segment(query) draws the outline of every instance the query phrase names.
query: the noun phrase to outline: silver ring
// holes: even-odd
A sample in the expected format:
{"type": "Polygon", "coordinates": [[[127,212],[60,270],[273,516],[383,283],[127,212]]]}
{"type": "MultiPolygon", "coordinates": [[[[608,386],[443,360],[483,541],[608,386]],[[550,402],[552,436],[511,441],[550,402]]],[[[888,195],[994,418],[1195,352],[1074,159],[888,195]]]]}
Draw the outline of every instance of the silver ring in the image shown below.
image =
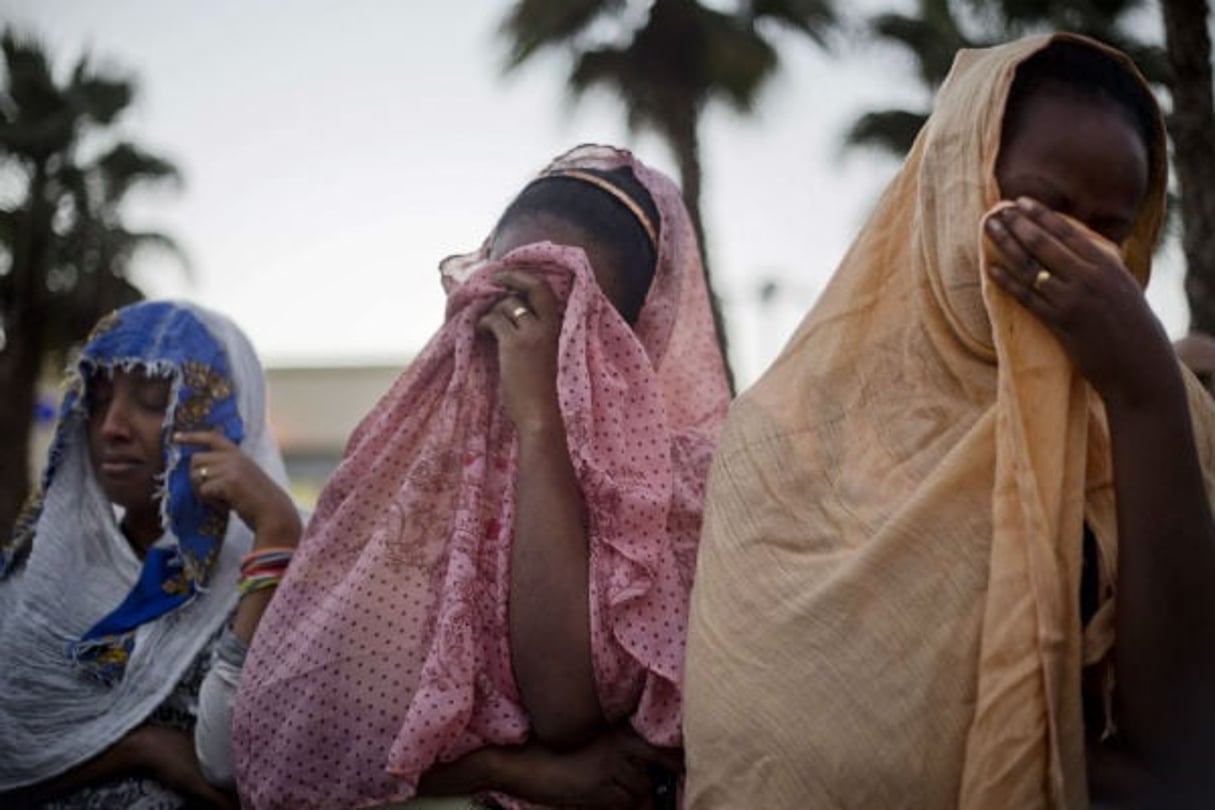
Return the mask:
{"type": "Polygon", "coordinates": [[[531,311],[527,307],[520,305],[510,312],[510,317],[512,321],[517,322],[524,315],[530,315],[531,311]]]}

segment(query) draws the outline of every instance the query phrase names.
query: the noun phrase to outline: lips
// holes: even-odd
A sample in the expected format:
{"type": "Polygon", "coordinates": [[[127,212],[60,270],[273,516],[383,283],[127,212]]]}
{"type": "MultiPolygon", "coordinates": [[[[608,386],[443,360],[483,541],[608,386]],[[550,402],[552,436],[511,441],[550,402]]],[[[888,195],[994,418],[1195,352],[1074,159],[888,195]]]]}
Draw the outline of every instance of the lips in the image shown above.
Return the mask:
{"type": "Polygon", "coordinates": [[[141,459],[129,456],[107,456],[102,458],[99,467],[100,472],[108,477],[119,478],[127,476],[143,468],[144,464],[141,459]]]}

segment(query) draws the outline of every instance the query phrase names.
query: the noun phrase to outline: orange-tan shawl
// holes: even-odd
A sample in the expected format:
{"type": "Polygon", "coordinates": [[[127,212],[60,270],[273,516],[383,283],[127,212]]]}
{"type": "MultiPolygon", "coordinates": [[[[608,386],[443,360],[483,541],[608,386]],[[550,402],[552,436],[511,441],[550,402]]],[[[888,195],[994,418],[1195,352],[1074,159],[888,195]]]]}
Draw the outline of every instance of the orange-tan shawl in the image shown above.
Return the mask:
{"type": "MultiPolygon", "coordinates": [[[[994,48],[960,52],[928,124],[820,299],[767,374],[733,405],[712,470],[692,611],[685,688],[689,807],[1009,808],[1080,807],[1087,805],[1080,668],[1107,660],[1113,643],[1116,531],[1109,441],[1101,404],[1044,326],[986,279],[980,221],[999,198],[994,172],[1006,99],[1017,65],[1052,40],[1041,36],[994,48]],[[1082,631],[1078,601],[1085,521],[1099,540],[1102,607],[1082,631]]],[[[1164,208],[1165,165],[1156,162],[1147,201],[1121,254],[1143,285],[1164,208]]],[[[1194,380],[1187,376],[1205,470],[1212,470],[1211,412],[1194,380]]]]}

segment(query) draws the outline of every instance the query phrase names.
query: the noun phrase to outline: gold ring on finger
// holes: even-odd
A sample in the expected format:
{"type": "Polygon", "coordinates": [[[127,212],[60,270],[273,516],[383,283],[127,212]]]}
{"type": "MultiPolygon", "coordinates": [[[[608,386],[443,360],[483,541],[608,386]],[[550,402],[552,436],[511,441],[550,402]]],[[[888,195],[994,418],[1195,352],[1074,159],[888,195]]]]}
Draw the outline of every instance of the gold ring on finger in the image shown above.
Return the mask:
{"type": "Polygon", "coordinates": [[[531,314],[530,310],[526,307],[521,305],[515,308],[510,314],[511,320],[517,322],[522,316],[531,314]]]}
{"type": "Polygon", "coordinates": [[[199,476],[200,482],[205,482],[208,478],[208,468],[204,465],[199,468],[199,476]]]}
{"type": "Polygon", "coordinates": [[[1040,269],[1037,273],[1032,284],[1032,286],[1035,291],[1040,291],[1043,284],[1052,278],[1052,274],[1047,269],[1040,269]]]}

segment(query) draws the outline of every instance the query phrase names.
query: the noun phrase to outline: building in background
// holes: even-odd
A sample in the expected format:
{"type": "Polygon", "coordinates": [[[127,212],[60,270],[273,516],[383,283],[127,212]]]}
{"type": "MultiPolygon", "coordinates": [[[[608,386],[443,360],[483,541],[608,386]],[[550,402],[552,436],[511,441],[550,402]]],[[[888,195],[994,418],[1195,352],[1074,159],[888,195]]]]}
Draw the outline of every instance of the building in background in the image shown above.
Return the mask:
{"type": "Polygon", "coordinates": [[[361,420],[387,391],[406,365],[403,360],[400,364],[367,364],[332,366],[305,366],[273,367],[267,369],[268,405],[272,430],[278,441],[287,467],[292,494],[301,506],[312,508],[322,487],[341,459],[348,437],[361,420]]]}

